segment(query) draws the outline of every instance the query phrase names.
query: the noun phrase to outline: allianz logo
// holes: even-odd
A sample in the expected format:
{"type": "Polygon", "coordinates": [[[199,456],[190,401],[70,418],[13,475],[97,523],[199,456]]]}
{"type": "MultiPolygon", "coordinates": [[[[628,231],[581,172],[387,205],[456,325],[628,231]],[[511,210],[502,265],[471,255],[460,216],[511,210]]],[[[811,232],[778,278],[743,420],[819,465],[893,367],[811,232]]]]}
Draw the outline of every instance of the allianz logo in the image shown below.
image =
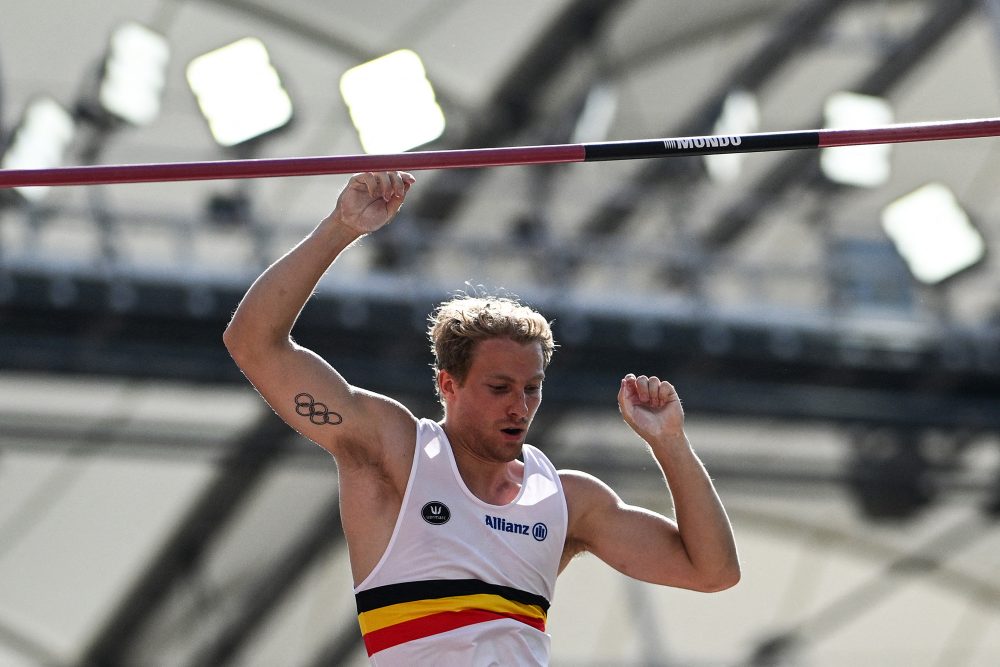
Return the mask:
{"type": "Polygon", "coordinates": [[[665,149],[684,149],[714,147],[739,146],[742,142],[742,137],[735,135],[721,135],[717,136],[696,137],[672,139],[666,139],[663,141],[665,149]]]}
{"type": "Polygon", "coordinates": [[[546,524],[539,522],[532,525],[511,522],[501,517],[496,517],[489,515],[485,515],[485,524],[492,529],[503,532],[524,535],[530,535],[537,541],[544,541],[547,536],[548,530],[546,524]]]}

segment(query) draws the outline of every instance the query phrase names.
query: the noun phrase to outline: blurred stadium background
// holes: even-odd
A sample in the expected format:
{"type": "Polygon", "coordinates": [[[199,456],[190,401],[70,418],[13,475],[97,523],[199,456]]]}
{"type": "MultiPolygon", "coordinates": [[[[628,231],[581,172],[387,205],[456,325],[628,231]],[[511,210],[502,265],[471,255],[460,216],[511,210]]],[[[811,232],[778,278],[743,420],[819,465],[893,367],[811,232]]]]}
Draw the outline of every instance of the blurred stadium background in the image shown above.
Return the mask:
{"type": "MultiPolygon", "coordinates": [[[[562,467],[581,467],[609,481],[627,498],[669,511],[648,455],[616,415],[616,382],[627,371],[658,373],[677,384],[688,413],[690,435],[714,477],[734,522],[745,570],[738,588],[709,596],[637,584],[585,556],[563,574],[550,618],[554,665],[898,665],[935,667],[995,664],[1000,653],[1000,198],[998,140],[980,139],[820,152],[423,172],[399,221],[353,250],[323,282],[300,322],[296,337],[332,360],[350,381],[397,397],[418,414],[436,416],[424,319],[433,304],[459,288],[507,289],[553,318],[558,350],[531,438],[562,467]],[[938,261],[928,269],[912,251],[923,247],[938,261]],[[907,243],[900,229],[925,235],[907,243]]],[[[336,467],[330,457],[280,424],[234,368],[221,344],[222,327],[252,279],[326,215],[344,176],[3,191],[0,201],[0,665],[365,665],[338,519],[336,467]]],[[[7,0],[0,19],[0,148],[4,167],[184,161],[581,142],[998,116],[1000,3],[995,0],[763,0],[687,2],[676,0],[469,0],[366,3],[244,0],[7,0]],[[341,77],[382,56],[401,57],[358,86],[363,94],[418,92],[418,100],[375,101],[391,130],[426,124],[417,137],[384,137],[341,77]],[[264,90],[224,89],[242,122],[257,108],[273,110],[256,128],[226,126],[211,92],[256,80],[264,90]],[[264,74],[226,73],[217,81],[194,65],[232,44],[220,61],[264,74]],[[413,85],[388,77],[415,73],[413,85]],[[273,103],[242,96],[269,92],[273,103]]]]}

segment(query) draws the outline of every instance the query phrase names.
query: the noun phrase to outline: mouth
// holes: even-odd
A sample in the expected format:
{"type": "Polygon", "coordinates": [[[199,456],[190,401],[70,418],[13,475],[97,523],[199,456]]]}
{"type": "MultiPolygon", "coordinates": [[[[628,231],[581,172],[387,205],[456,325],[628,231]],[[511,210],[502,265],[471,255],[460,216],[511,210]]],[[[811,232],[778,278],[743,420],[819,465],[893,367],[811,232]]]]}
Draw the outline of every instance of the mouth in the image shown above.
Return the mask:
{"type": "Polygon", "coordinates": [[[525,433],[525,429],[521,428],[512,427],[500,429],[502,430],[500,431],[510,437],[520,437],[525,433]]]}

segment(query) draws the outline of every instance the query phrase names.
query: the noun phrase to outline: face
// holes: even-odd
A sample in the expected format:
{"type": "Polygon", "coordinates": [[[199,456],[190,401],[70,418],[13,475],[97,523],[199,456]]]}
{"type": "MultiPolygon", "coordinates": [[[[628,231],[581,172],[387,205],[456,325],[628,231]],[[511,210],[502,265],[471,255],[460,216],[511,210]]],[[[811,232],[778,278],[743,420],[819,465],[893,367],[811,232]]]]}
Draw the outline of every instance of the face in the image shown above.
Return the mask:
{"type": "Polygon", "coordinates": [[[540,343],[521,344],[508,339],[489,339],[479,343],[474,350],[472,363],[464,382],[460,383],[446,371],[440,372],[439,381],[446,408],[445,426],[453,445],[461,447],[480,458],[490,461],[507,462],[519,457],[530,424],[541,401],[544,363],[540,343]]]}

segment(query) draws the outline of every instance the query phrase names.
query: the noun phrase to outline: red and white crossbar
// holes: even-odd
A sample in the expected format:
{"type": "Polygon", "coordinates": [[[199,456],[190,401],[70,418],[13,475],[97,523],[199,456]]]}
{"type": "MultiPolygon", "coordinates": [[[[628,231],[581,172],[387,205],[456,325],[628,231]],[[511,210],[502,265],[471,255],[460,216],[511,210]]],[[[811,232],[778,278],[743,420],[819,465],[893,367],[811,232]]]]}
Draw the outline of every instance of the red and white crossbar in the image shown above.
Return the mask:
{"type": "Polygon", "coordinates": [[[1000,117],[969,120],[900,124],[865,129],[837,129],[702,136],[593,143],[409,152],[395,154],[324,156],[191,162],[77,166],[40,169],[18,169],[0,170],[0,188],[232,179],[284,177],[393,170],[410,171],[440,169],[569,163],[716,154],[812,149],[845,146],[962,139],[1000,136],[1000,117]]]}

